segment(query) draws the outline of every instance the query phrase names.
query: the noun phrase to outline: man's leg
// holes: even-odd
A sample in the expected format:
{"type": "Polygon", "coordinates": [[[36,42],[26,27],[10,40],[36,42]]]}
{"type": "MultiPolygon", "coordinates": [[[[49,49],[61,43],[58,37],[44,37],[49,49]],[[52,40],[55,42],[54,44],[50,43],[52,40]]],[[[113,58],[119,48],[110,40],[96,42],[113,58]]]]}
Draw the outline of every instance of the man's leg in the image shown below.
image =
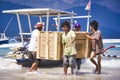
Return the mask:
{"type": "Polygon", "coordinates": [[[98,55],[98,74],[102,73],[101,72],[101,55],[98,55]]]}
{"type": "Polygon", "coordinates": [[[64,75],[67,75],[67,72],[69,65],[68,57],[69,58],[68,56],[64,56],[63,59],[63,65],[64,75]]]}
{"type": "Polygon", "coordinates": [[[71,75],[75,74],[74,73],[74,71],[76,64],[76,56],[74,55],[72,56],[70,56],[69,60],[69,64],[71,68],[71,75]]]}
{"type": "Polygon", "coordinates": [[[67,75],[67,71],[68,67],[66,66],[64,66],[64,75],[67,75]]]}
{"type": "Polygon", "coordinates": [[[29,70],[31,72],[32,71],[36,71],[37,69],[37,65],[39,65],[35,62],[34,62],[29,70]]]}
{"type": "Polygon", "coordinates": [[[77,69],[80,70],[81,63],[81,59],[79,58],[80,59],[76,59],[77,69]]]}
{"type": "Polygon", "coordinates": [[[31,61],[34,61],[33,64],[32,63],[30,70],[29,68],[30,73],[32,71],[36,71],[37,69],[38,63],[39,63],[36,59],[36,52],[31,52],[30,56],[31,54],[31,61]]]}
{"type": "Polygon", "coordinates": [[[94,59],[94,58],[96,55],[94,51],[92,51],[90,56],[90,60],[96,67],[95,71],[96,73],[98,69],[98,65],[94,59]]]}

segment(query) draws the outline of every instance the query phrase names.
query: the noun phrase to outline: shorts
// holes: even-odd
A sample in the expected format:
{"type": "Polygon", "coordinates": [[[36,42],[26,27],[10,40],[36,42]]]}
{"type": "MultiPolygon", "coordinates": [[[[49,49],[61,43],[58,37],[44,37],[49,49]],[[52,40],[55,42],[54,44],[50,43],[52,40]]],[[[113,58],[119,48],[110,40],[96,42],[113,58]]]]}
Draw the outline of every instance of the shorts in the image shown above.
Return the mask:
{"type": "Polygon", "coordinates": [[[76,55],[72,55],[68,56],[65,55],[63,59],[63,66],[74,68],[75,68],[76,64],[76,55]]]}
{"type": "Polygon", "coordinates": [[[39,62],[36,58],[36,52],[34,51],[29,51],[29,59],[31,63],[35,63],[34,62],[38,64],[39,62]]]}

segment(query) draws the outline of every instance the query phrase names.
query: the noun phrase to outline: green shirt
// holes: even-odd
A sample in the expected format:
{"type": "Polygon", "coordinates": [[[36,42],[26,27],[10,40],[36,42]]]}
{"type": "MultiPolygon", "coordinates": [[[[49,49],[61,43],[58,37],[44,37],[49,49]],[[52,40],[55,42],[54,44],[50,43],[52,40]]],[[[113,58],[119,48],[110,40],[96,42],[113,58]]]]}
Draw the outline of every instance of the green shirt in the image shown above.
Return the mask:
{"type": "Polygon", "coordinates": [[[70,48],[69,44],[72,40],[73,37],[77,37],[76,36],[74,32],[75,31],[70,31],[67,33],[64,32],[62,36],[62,43],[64,46],[64,52],[63,50],[64,55],[68,55],[66,56],[72,55],[76,55],[76,54],[75,41],[70,48]]]}

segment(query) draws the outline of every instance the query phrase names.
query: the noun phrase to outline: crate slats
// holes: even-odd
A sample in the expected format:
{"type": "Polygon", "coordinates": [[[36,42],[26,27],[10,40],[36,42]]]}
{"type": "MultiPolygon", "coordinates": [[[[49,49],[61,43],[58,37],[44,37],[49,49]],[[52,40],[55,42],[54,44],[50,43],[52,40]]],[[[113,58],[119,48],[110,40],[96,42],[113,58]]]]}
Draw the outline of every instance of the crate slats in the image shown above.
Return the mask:
{"type": "MultiPolygon", "coordinates": [[[[62,32],[40,32],[39,35],[37,44],[38,43],[37,47],[38,46],[37,53],[37,57],[38,59],[42,59],[57,60],[61,60],[62,58],[62,32]]],[[[76,44],[77,54],[76,58],[85,58],[89,56],[88,52],[89,53],[91,49],[90,44],[91,46],[90,42],[85,36],[83,32],[76,32],[76,44]]]]}

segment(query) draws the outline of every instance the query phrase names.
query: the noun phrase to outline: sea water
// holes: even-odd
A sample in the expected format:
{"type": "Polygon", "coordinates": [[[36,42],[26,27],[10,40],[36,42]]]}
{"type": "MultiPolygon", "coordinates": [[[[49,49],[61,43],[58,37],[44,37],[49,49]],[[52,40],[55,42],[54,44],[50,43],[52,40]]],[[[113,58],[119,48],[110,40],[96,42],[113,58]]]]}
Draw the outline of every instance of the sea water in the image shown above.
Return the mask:
{"type": "MultiPolygon", "coordinates": [[[[54,67],[54,66],[51,68],[50,69],[48,65],[47,68],[42,67],[37,70],[39,71],[35,72],[30,73],[25,71],[29,69],[30,68],[25,68],[20,65],[16,64],[16,60],[3,57],[10,51],[12,51],[8,48],[0,48],[0,80],[11,80],[15,79],[20,80],[49,80],[47,79],[52,80],[80,80],[78,79],[85,80],[114,80],[112,79],[117,80],[119,80],[120,78],[119,76],[120,72],[119,73],[120,69],[120,58],[108,57],[102,57],[102,63],[101,61],[102,67],[102,74],[99,76],[95,74],[92,73],[92,71],[95,67],[90,61],[89,59],[84,59],[82,62],[81,68],[80,70],[80,74],[77,76],[72,76],[68,75],[67,77],[63,76],[63,68],[62,66],[58,67],[54,67]]],[[[106,48],[110,46],[117,46],[114,48],[112,48],[108,50],[105,54],[120,56],[120,43],[104,43],[104,48],[106,48]]],[[[96,57],[95,60],[97,60],[96,57]]],[[[67,72],[70,73],[70,71],[67,72]]]]}

